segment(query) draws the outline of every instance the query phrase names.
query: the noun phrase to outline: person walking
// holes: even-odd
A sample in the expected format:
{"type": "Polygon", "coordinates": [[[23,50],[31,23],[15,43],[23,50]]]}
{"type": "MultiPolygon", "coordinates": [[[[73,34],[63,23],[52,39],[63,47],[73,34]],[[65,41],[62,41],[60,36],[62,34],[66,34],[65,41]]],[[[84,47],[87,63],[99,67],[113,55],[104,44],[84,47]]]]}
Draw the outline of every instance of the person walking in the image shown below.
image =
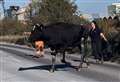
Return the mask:
{"type": "Polygon", "coordinates": [[[102,39],[106,41],[107,43],[107,40],[102,31],[98,26],[96,22],[97,21],[93,21],[92,20],[91,25],[92,28],[90,32],[91,42],[92,50],[92,54],[98,63],[98,61],[101,61],[102,64],[103,60],[102,49],[102,39]]]}

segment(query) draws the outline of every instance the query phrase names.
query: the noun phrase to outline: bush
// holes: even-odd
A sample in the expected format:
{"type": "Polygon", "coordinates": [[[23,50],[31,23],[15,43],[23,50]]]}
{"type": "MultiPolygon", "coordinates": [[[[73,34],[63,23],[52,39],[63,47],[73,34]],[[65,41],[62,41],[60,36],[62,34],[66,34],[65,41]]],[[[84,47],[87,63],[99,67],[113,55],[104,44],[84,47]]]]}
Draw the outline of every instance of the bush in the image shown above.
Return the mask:
{"type": "Polygon", "coordinates": [[[25,28],[28,26],[23,23],[19,21],[10,19],[3,19],[0,23],[0,31],[1,31],[0,35],[20,35],[21,34],[29,28],[25,28]]]}
{"type": "Polygon", "coordinates": [[[24,44],[24,36],[16,35],[8,35],[4,36],[0,36],[0,41],[2,42],[13,43],[24,44]]]}

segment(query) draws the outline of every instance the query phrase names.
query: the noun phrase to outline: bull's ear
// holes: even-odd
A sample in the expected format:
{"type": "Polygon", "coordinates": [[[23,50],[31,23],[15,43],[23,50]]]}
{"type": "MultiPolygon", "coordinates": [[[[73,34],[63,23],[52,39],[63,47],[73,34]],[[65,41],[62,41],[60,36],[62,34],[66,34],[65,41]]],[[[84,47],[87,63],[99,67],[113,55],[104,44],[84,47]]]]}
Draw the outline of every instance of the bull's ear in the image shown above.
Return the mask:
{"type": "Polygon", "coordinates": [[[42,30],[44,26],[43,25],[42,23],[40,26],[41,31],[42,30]]]}
{"type": "Polygon", "coordinates": [[[35,24],[32,29],[32,31],[34,31],[36,27],[35,24]]]}

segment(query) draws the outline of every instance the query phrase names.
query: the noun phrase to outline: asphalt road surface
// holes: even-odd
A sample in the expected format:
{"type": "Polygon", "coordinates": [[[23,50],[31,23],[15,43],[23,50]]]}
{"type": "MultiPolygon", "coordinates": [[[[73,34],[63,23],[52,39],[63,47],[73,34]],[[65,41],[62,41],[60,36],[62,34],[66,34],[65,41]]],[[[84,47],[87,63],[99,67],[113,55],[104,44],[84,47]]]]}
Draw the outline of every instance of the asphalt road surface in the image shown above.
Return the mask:
{"type": "Polygon", "coordinates": [[[92,60],[89,60],[91,64],[90,65],[87,69],[85,65],[83,65],[83,68],[79,71],[75,71],[77,70],[73,67],[76,66],[80,65],[79,64],[80,55],[76,54],[67,54],[67,59],[71,64],[72,65],[66,64],[66,65],[60,62],[61,57],[59,53],[57,57],[56,58],[56,71],[53,73],[49,72],[50,65],[51,63],[51,59],[50,50],[48,49],[45,50],[45,57],[41,58],[35,58],[32,56],[36,53],[35,52],[33,48],[29,48],[25,46],[16,45],[14,44],[0,43],[0,82],[120,82],[120,65],[115,63],[107,62],[106,62],[103,64],[99,64],[95,63],[95,61],[91,59],[92,60]],[[79,61],[74,61],[77,60],[79,61]]]}

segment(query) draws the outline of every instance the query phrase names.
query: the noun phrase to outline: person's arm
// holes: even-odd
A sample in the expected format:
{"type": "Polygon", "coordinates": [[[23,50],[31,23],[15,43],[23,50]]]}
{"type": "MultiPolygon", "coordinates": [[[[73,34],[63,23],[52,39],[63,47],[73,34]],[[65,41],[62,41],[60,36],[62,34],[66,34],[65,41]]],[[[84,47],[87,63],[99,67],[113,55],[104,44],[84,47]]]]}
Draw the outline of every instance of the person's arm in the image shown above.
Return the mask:
{"type": "Polygon", "coordinates": [[[100,33],[100,35],[107,43],[107,38],[105,37],[103,33],[100,33]]]}

